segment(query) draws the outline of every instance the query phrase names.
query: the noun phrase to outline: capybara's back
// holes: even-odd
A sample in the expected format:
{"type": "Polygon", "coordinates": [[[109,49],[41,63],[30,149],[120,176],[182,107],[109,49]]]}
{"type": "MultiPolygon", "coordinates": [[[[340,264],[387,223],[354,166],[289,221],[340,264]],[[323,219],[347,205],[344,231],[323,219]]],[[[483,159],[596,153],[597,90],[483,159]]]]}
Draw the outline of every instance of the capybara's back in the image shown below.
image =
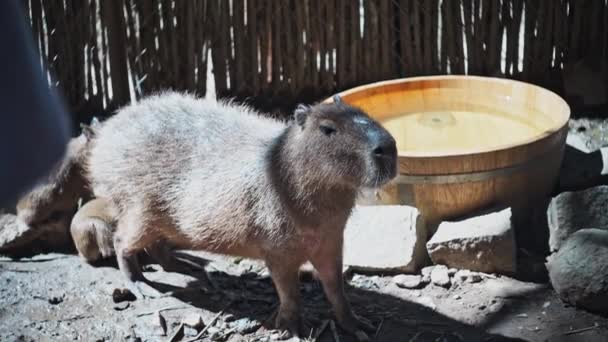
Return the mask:
{"type": "MultiPolygon", "coordinates": [[[[99,138],[94,142],[89,163],[90,176],[96,196],[114,200],[121,209],[145,203],[149,207],[143,215],[149,220],[172,221],[164,226],[161,235],[172,235],[179,240],[184,240],[184,245],[205,244],[210,249],[221,248],[213,244],[233,245],[248,232],[238,231],[239,227],[233,220],[259,220],[265,217],[250,217],[251,213],[244,210],[252,199],[264,196],[263,183],[270,183],[266,176],[267,152],[270,142],[284,130],[285,124],[259,116],[246,107],[209,100],[202,100],[176,92],[148,98],[132,106],[126,107],[117,115],[106,121],[97,133],[99,138]],[[175,225],[180,231],[170,229],[175,225]]],[[[275,204],[271,198],[257,205],[270,206],[275,204]]]]}

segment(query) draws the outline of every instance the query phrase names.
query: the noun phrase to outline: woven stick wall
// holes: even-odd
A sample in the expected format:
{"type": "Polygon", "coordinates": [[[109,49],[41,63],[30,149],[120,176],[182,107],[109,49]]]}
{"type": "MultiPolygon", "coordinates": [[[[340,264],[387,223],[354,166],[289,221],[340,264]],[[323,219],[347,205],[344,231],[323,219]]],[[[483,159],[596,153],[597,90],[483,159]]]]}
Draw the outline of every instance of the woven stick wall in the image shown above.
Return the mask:
{"type": "Polygon", "coordinates": [[[43,61],[49,67],[52,83],[60,88],[78,121],[87,121],[90,116],[110,111],[130,100],[160,89],[190,90],[202,95],[207,91],[208,61],[212,66],[215,90],[219,96],[235,96],[265,108],[288,108],[298,101],[314,101],[339,90],[373,81],[409,76],[454,73],[499,76],[526,80],[562,92],[562,69],[584,60],[605,72],[608,53],[608,3],[604,0],[281,0],[23,0],[43,61]]]}

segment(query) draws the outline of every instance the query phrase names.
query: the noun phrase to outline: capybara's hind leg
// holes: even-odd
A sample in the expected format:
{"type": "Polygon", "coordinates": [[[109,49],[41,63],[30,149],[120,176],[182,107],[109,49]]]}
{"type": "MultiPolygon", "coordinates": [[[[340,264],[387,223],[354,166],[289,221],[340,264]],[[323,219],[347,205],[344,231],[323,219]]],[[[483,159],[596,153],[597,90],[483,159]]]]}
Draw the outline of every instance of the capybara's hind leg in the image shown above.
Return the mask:
{"type": "Polygon", "coordinates": [[[160,292],[150,285],[143,274],[137,258],[138,252],[142,251],[150,236],[144,232],[141,226],[133,219],[133,215],[128,214],[119,221],[117,228],[117,232],[114,237],[114,248],[116,252],[117,261],[119,268],[126,278],[126,286],[138,299],[149,298],[156,298],[162,296],[160,292]]]}
{"type": "Polygon", "coordinates": [[[300,263],[287,261],[284,257],[271,257],[266,259],[266,264],[268,268],[279,297],[280,302],[275,321],[275,328],[282,330],[288,334],[287,338],[301,335],[301,324],[299,308],[300,304],[299,289],[299,269],[300,263]]]}

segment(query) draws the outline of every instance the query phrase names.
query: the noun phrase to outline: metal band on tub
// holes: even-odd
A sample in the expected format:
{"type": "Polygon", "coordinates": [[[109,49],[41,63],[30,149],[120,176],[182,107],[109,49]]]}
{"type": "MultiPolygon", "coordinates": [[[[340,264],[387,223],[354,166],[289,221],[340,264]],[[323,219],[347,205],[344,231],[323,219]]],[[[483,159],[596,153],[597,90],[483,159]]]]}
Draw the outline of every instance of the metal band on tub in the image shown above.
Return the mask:
{"type": "Polygon", "coordinates": [[[544,162],[551,156],[551,153],[544,153],[542,156],[533,158],[525,162],[514,165],[496,169],[464,173],[452,174],[422,175],[409,175],[399,174],[396,178],[396,183],[413,184],[443,184],[466,183],[484,181],[500,177],[505,177],[524,170],[540,166],[544,162]]]}

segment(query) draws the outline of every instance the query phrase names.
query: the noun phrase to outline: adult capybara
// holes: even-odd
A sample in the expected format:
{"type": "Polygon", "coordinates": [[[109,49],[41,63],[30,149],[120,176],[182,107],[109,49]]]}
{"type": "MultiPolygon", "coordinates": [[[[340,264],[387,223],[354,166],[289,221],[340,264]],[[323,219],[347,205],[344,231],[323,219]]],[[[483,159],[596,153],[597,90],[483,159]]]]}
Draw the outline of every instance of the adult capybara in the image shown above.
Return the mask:
{"type": "Polygon", "coordinates": [[[367,114],[335,97],[333,104],[299,105],[292,121],[285,123],[268,118],[243,105],[198,98],[191,95],[169,92],[152,96],[121,109],[96,131],[89,161],[89,173],[95,195],[113,201],[119,210],[115,246],[119,266],[129,280],[127,284],[139,296],[156,293],[139,270],[135,254],[162,239],[181,249],[203,250],[222,254],[264,259],[281,300],[275,323],[278,328],[297,334],[299,329],[298,269],[308,260],[314,265],[339,323],[348,332],[362,334],[361,328],[371,328],[353,313],[343,291],[342,264],[343,232],[359,191],[367,187],[381,187],[396,176],[396,144],[392,136],[367,114]]]}

